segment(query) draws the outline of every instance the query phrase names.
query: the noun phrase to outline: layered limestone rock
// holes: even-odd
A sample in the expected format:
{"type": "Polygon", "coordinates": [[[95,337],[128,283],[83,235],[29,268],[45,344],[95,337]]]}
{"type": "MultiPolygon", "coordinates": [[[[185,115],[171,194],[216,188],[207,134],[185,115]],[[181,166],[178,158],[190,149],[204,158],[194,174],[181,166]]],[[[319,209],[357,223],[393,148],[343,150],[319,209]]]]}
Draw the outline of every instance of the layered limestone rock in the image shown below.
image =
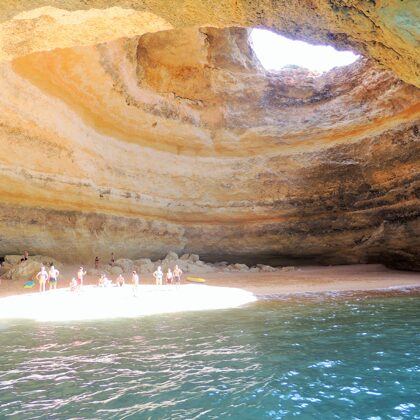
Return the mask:
{"type": "Polygon", "coordinates": [[[123,37],[127,37],[176,28],[199,26],[230,27],[234,26],[270,28],[294,38],[354,49],[393,70],[399,77],[407,82],[420,86],[420,63],[418,22],[420,18],[418,0],[272,0],[209,0],[205,1],[189,0],[178,1],[154,0],[2,0],[0,7],[0,60],[8,60],[33,52],[100,43],[123,37]]]}
{"type": "Polygon", "coordinates": [[[108,260],[110,252],[134,260],[141,258],[162,258],[170,251],[201,254],[205,260],[289,265],[303,263],[340,264],[366,262],[381,262],[404,268],[419,268],[419,211],[418,192],[420,91],[366,59],[320,76],[299,68],[266,74],[252,53],[246,29],[184,28],[94,45],[34,53],[0,64],[0,233],[0,255],[18,253],[27,248],[31,253],[53,255],[61,261],[92,261],[96,254],[108,260]]]}

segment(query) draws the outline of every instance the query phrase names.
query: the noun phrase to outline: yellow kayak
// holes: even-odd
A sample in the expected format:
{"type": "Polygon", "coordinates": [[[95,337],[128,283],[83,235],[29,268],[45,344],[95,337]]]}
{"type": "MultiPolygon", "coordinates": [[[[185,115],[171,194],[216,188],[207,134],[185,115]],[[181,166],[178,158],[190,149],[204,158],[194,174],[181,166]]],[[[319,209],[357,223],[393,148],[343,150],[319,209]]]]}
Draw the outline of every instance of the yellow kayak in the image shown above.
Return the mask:
{"type": "Polygon", "coordinates": [[[205,283],[206,281],[205,279],[196,277],[187,277],[187,281],[199,283],[205,283]]]}

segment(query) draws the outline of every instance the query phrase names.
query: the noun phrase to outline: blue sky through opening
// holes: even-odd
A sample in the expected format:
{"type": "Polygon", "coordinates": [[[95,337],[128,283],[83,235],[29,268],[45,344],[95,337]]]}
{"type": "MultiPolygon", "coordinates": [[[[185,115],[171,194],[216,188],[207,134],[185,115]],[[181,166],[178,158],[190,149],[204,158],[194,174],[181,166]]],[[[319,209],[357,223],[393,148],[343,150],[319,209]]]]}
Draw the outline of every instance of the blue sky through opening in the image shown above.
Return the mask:
{"type": "Polygon", "coordinates": [[[350,51],[336,51],[332,46],[313,45],[300,41],[291,40],[268,30],[258,29],[253,29],[251,33],[251,41],[254,51],[264,68],[268,70],[278,70],[287,65],[295,65],[306,68],[313,71],[324,72],[329,70],[334,67],[343,66],[350,64],[357,60],[359,56],[350,51]]]}

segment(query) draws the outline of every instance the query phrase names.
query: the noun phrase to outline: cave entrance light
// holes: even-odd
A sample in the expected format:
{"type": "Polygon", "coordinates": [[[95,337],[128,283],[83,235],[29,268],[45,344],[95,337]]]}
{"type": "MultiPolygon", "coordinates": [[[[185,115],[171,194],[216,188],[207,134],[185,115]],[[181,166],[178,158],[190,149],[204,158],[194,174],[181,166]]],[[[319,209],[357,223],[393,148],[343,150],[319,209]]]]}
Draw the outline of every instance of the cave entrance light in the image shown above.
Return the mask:
{"type": "Polygon", "coordinates": [[[337,51],[332,46],[312,45],[302,41],[291,40],[268,30],[260,29],[252,29],[250,37],[251,45],[258,59],[266,70],[279,70],[285,67],[294,66],[302,67],[316,72],[323,73],[335,67],[346,66],[356,61],[360,56],[350,51],[337,51]]]}

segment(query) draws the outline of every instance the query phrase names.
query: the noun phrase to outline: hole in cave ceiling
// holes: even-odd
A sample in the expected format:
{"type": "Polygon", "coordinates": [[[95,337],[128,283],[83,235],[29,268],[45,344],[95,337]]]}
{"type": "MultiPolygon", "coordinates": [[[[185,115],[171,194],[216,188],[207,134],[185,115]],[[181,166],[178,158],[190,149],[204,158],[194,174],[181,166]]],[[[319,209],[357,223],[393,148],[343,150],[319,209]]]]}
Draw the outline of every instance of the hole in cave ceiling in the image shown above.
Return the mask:
{"type": "Polygon", "coordinates": [[[315,72],[322,73],[330,70],[335,67],[345,66],[351,64],[361,57],[351,51],[338,51],[331,46],[323,45],[313,45],[302,41],[292,40],[265,29],[252,29],[250,37],[251,45],[258,59],[266,70],[279,70],[286,67],[301,67],[315,72]]]}

